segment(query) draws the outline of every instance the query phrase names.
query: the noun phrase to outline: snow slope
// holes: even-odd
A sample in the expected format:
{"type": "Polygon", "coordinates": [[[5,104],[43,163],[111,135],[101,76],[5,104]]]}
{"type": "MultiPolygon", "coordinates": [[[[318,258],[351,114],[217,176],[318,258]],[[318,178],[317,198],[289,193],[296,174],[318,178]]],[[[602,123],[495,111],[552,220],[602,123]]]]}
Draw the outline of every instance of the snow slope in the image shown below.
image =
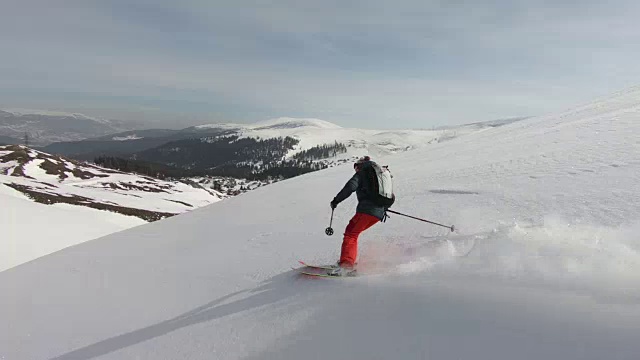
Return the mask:
{"type": "Polygon", "coordinates": [[[73,245],[146,223],[143,219],[77,206],[66,204],[43,205],[35,203],[19,192],[4,186],[0,186],[0,227],[2,235],[0,239],[0,271],[4,270],[73,245]]]}
{"type": "Polygon", "coordinates": [[[116,171],[55,156],[21,146],[0,146],[0,228],[2,232],[0,243],[0,271],[69,246],[165,217],[188,211],[221,200],[224,196],[213,190],[176,181],[164,181],[144,176],[116,171]]]}
{"type": "MultiPolygon", "coordinates": [[[[0,358],[9,359],[581,359],[638,359],[640,318],[640,204],[636,199],[640,190],[639,91],[633,90],[591,105],[479,132],[423,149],[381,159],[395,174],[398,199],[395,209],[457,226],[458,233],[395,216],[362,235],[359,266],[362,277],[351,279],[303,279],[289,269],[297,259],[327,263],[337,259],[340,237],[325,237],[330,200],[353,172],[347,165],[283,181],[207,207],[82,244],[0,273],[0,320],[0,358]]],[[[352,213],[355,201],[352,197],[338,207],[334,224],[338,235],[352,213]]]]}

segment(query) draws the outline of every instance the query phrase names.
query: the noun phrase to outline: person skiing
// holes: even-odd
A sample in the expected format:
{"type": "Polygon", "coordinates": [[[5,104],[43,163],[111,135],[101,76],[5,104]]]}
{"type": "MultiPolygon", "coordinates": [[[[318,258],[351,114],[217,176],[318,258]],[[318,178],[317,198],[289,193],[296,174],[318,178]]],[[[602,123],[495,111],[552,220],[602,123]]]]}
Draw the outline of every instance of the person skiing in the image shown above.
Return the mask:
{"type": "Polygon", "coordinates": [[[391,176],[387,167],[381,167],[371,160],[368,155],[359,159],[354,165],[355,173],[330,203],[331,208],[334,209],[354,192],[356,192],[358,203],[355,214],[346,227],[343,239],[340,258],[338,262],[328,274],[335,276],[354,276],[358,245],[358,239],[360,234],[379,222],[384,221],[387,210],[395,200],[391,183],[391,176]]]}

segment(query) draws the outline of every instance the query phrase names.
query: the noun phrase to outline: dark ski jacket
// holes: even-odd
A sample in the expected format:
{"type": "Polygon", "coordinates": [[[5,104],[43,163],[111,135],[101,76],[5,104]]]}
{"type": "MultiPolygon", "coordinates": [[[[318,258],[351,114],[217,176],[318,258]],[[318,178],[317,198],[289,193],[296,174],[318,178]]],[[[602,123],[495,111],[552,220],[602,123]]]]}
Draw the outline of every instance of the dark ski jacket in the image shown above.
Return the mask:
{"type": "MultiPolygon", "coordinates": [[[[374,203],[367,195],[370,190],[367,182],[362,177],[363,172],[361,171],[355,173],[333,200],[337,204],[338,204],[346,199],[355,191],[358,199],[358,204],[356,212],[368,214],[374,216],[383,221],[385,217],[385,208],[374,203]]],[[[364,163],[362,167],[371,166],[370,163],[364,163]]]]}

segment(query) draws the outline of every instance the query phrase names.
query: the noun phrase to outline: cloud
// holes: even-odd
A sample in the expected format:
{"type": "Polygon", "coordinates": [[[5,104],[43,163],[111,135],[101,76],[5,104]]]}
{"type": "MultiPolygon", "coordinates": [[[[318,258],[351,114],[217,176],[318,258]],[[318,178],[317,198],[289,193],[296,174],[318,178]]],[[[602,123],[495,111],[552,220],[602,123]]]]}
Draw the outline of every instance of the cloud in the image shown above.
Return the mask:
{"type": "Polygon", "coordinates": [[[276,2],[256,1],[235,2],[194,0],[113,1],[65,1],[25,0],[9,2],[0,15],[0,47],[5,50],[0,65],[0,92],[7,95],[2,106],[37,107],[41,104],[63,108],[109,108],[109,114],[136,114],[150,109],[168,120],[176,117],[203,120],[208,116],[250,121],[276,116],[320,117],[349,126],[391,127],[424,127],[548,112],[637,83],[640,76],[635,60],[640,54],[635,15],[640,6],[634,1],[483,1],[475,2],[427,1],[326,1],[320,2],[285,0],[276,2]]]}

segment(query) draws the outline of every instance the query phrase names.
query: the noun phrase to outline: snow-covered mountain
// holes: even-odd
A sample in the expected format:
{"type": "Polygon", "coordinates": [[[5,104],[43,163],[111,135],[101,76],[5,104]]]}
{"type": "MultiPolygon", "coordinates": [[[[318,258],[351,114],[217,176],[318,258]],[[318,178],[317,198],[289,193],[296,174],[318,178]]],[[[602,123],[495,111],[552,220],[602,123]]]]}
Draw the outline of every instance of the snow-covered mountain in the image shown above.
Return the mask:
{"type": "Polygon", "coordinates": [[[338,142],[346,144],[349,151],[340,158],[349,158],[366,153],[377,156],[415,149],[431,144],[447,140],[473,132],[479,131],[507,123],[506,121],[481,123],[427,130],[379,130],[343,128],[335,124],[319,119],[279,118],[251,124],[209,124],[191,127],[180,130],[133,130],[80,141],[55,143],[45,147],[44,151],[90,160],[99,155],[119,156],[153,149],[182,140],[201,138],[205,140],[225,136],[239,136],[243,138],[266,139],[289,136],[298,140],[298,145],[288,153],[289,158],[297,153],[316,146],[338,142]]]}
{"type": "Polygon", "coordinates": [[[26,133],[29,137],[30,144],[42,146],[55,142],[80,140],[124,131],[132,129],[132,124],[120,121],[99,119],[81,114],[31,110],[0,110],[0,136],[5,136],[17,139],[23,139],[26,133]]]}
{"type": "Polygon", "coordinates": [[[337,142],[347,145],[349,151],[340,158],[347,158],[369,154],[373,156],[382,156],[405,151],[412,150],[474,132],[497,126],[492,122],[485,125],[474,124],[431,130],[413,129],[403,130],[385,130],[344,128],[327,121],[316,119],[286,118],[278,118],[252,124],[213,124],[201,125],[193,128],[204,130],[223,129],[234,131],[243,137],[258,138],[268,138],[289,136],[301,141],[297,147],[287,155],[292,156],[301,151],[306,150],[315,146],[337,142]]]}
{"type": "Polygon", "coordinates": [[[205,124],[192,127],[198,129],[218,129],[220,128],[234,130],[253,130],[276,129],[289,129],[304,128],[327,129],[338,129],[342,127],[324,120],[309,118],[298,118],[282,117],[250,124],[222,123],[205,124]]]}
{"type": "Polygon", "coordinates": [[[0,147],[0,225],[4,234],[0,239],[0,247],[10,250],[0,252],[0,271],[59,249],[133,226],[185,212],[220,200],[224,195],[196,184],[173,181],[164,181],[148,177],[120,172],[51,155],[19,145],[0,147]]]}
{"type": "Polygon", "coordinates": [[[432,130],[377,130],[344,128],[326,121],[315,119],[279,118],[248,125],[234,124],[210,124],[178,130],[152,130],[130,131],[82,141],[52,144],[42,149],[48,152],[69,156],[79,160],[97,161],[106,166],[110,166],[101,160],[106,159],[111,162],[142,162],[146,164],[155,164],[176,176],[200,176],[232,177],[237,179],[266,180],[272,178],[288,178],[299,174],[345,163],[366,154],[377,157],[421,148],[433,144],[505,124],[514,120],[473,124],[432,130]]]}
{"type": "MultiPolygon", "coordinates": [[[[361,235],[359,278],[318,280],[301,277],[291,269],[299,258],[316,264],[336,261],[340,247],[340,236],[326,237],[323,230],[329,224],[329,201],[354,171],[346,165],[283,181],[200,209],[75,246],[0,273],[0,320],[0,358],[12,359],[352,359],[637,359],[640,352],[640,244],[637,234],[640,229],[640,147],[640,90],[634,90],[572,110],[489,129],[418,150],[376,159],[392,168],[398,198],[394,209],[457,227],[457,233],[394,215],[361,235]]],[[[333,224],[338,235],[354,211],[354,197],[339,206],[333,224]]]]}

